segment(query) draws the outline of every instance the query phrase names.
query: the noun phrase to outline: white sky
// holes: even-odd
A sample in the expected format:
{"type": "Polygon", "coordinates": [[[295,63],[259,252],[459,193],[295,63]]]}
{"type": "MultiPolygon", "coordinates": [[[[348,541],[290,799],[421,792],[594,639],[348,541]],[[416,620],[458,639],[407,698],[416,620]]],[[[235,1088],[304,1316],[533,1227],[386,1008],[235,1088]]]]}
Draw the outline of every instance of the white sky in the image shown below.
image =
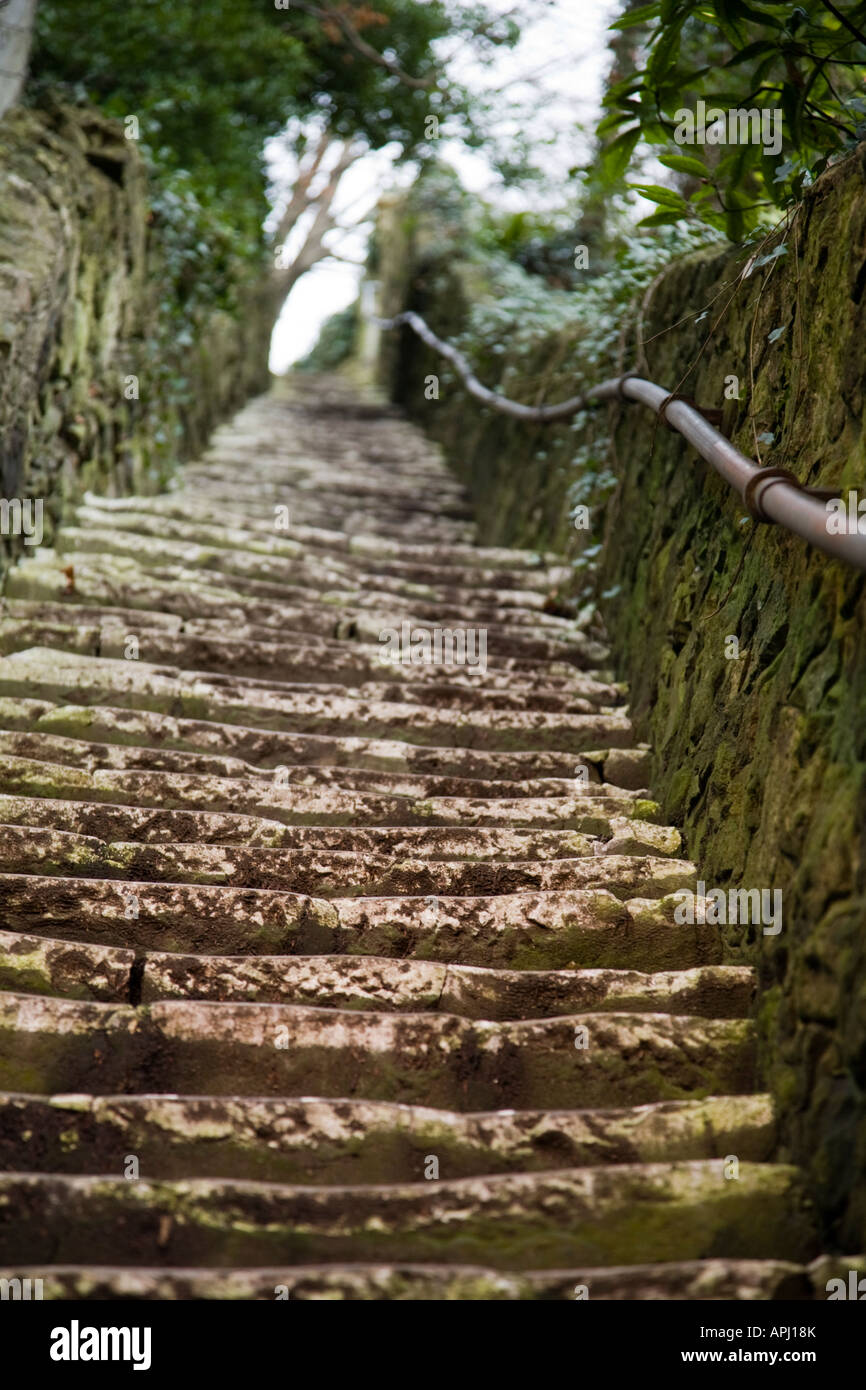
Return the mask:
{"type": "MultiPolygon", "coordinates": [[[[526,27],[516,49],[499,52],[491,66],[482,66],[469,56],[456,55],[451,69],[456,77],[478,90],[507,88],[516,103],[530,102],[534,112],[529,133],[540,141],[555,132],[556,144],[544,154],[545,169],[564,182],[567,169],[588,156],[589,142],[580,125],[589,131],[598,113],[602,83],[609,62],[606,28],[618,10],[617,0],[557,0],[549,6],[539,6],[539,19],[526,27]]],[[[356,299],[361,269],[329,259],[302,276],[287,300],[273,333],[270,369],[280,374],[312,348],[324,320],[356,299]]],[[[347,171],[340,184],[336,210],[353,207],[352,220],[373,207],[381,193],[412,180],[412,166],[394,169],[392,151],[384,150],[364,157],[347,171]]],[[[465,187],[518,211],[527,205],[524,191],[503,189],[483,157],[449,141],[439,153],[457,169],[465,187]]],[[[355,233],[333,233],[330,242],[344,255],[360,262],[365,254],[369,224],[355,233]]],[[[488,0],[492,8],[507,12],[514,0],[488,0]]],[[[277,159],[273,168],[291,178],[289,168],[277,159]]]]}

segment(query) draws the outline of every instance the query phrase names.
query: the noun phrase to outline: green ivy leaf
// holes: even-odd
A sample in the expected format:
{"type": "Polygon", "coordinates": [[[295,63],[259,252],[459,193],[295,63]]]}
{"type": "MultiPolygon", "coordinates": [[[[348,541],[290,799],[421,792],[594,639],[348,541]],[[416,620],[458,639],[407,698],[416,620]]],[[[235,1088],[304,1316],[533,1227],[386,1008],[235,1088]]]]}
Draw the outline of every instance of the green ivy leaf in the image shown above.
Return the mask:
{"type": "Polygon", "coordinates": [[[612,30],[625,30],[652,22],[659,17],[660,5],[657,1],[638,8],[628,13],[608,26],[612,30]]]}
{"type": "Polygon", "coordinates": [[[675,66],[679,55],[680,33],[683,21],[682,16],[660,31],[659,36],[653,44],[646,70],[647,83],[654,88],[661,83],[669,70],[675,66]]]}
{"type": "Polygon", "coordinates": [[[702,161],[694,157],[675,155],[660,156],[660,162],[667,167],[675,171],[705,179],[710,177],[710,171],[702,161]]]}
{"type": "Polygon", "coordinates": [[[605,178],[609,181],[613,182],[621,178],[627,168],[642,130],[638,124],[621,133],[602,153],[602,165],[605,178]]]}
{"type": "Polygon", "coordinates": [[[686,203],[683,197],[674,190],[653,184],[629,184],[628,187],[640,193],[648,200],[668,207],[685,211],[686,203]]]}
{"type": "Polygon", "coordinates": [[[758,11],[745,4],[743,0],[727,0],[724,7],[732,18],[750,21],[757,24],[762,24],[778,30],[783,28],[783,21],[772,16],[763,11],[758,11]]]}
{"type": "Polygon", "coordinates": [[[787,246],[783,244],[776,247],[770,252],[762,256],[755,260],[753,268],[756,269],[764,265],[772,262],[782,256],[787,255],[787,246]]]}
{"type": "Polygon", "coordinates": [[[750,61],[755,58],[771,52],[775,55],[779,55],[780,51],[777,42],[767,39],[761,39],[748,44],[722,65],[726,68],[731,68],[750,61]]]}
{"type": "Polygon", "coordinates": [[[798,171],[798,164],[795,160],[786,159],[776,166],[772,181],[775,183],[783,182],[793,174],[798,171]]]}
{"type": "Polygon", "coordinates": [[[644,139],[649,143],[668,144],[671,138],[671,129],[666,127],[658,121],[652,120],[645,120],[641,122],[644,139]]]}
{"type": "Polygon", "coordinates": [[[637,103],[628,103],[629,109],[624,109],[613,112],[603,118],[596,128],[596,134],[600,137],[605,135],[634,117],[640,109],[637,103]]]}

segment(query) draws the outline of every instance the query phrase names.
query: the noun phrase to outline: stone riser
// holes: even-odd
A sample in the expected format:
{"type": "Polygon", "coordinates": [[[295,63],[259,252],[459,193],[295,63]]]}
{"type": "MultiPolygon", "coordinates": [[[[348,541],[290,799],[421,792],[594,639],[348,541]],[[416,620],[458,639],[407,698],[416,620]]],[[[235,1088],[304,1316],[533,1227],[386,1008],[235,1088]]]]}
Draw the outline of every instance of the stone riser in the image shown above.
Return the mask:
{"type": "Polygon", "coordinates": [[[441,1174],[451,1179],[502,1173],[537,1172],[588,1165],[719,1159],[735,1151],[744,1162],[762,1162],[772,1157],[777,1135],[769,1097],[758,1095],[664,1102],[632,1109],[578,1111],[529,1110],[468,1113],[376,1101],[195,1096],[40,1096],[0,1093],[0,1170],[12,1169],[25,1142],[31,1170],[72,1174],[116,1173],[128,1151],[138,1156],[142,1176],[180,1180],[194,1172],[209,1177],[307,1184],[377,1183],[387,1171],[391,1182],[419,1181],[429,1154],[438,1155],[441,1174]]]}
{"type": "Polygon", "coordinates": [[[135,1265],[217,1265],[413,1260],[488,1265],[498,1269],[548,1268],[697,1258],[722,1240],[730,1257],[807,1261],[817,1253],[797,1172],[773,1165],[743,1165],[738,1181],[725,1181],[722,1163],[676,1165],[640,1165],[635,1168],[562,1170],[556,1174],[491,1177],[393,1187],[309,1188],[199,1180],[170,1184],[107,1178],[0,1176],[0,1259],[3,1263],[82,1260],[100,1264],[109,1255],[117,1262],[135,1265]]]}

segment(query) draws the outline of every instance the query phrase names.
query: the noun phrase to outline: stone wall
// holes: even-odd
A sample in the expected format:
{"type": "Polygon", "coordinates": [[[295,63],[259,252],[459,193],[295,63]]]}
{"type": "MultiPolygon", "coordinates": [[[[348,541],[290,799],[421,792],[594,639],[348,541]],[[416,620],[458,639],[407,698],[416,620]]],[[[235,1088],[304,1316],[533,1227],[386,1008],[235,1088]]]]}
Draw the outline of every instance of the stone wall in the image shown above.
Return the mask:
{"type": "MultiPolygon", "coordinates": [[[[605,461],[616,477],[614,492],[589,501],[600,549],[596,579],[619,675],[628,680],[638,733],[654,745],[653,792],[682,829],[707,886],[782,889],[784,921],[779,936],[764,935],[759,925],[727,927],[728,960],[756,962],[761,985],[758,1016],[766,1077],[782,1114],[783,1152],[810,1170],[830,1246],[857,1250],[866,1242],[866,602],[863,577],[774,526],[752,523],[735,494],[685,444],[638,405],[606,407],[611,443],[605,461]]],[[[725,412],[723,429],[749,456],[789,468],[811,485],[865,488],[864,427],[866,371],[866,150],[862,147],[812,187],[788,230],[779,232],[761,252],[785,242],[787,251],[739,279],[753,250],[709,250],[672,263],[653,283],[640,309],[647,376],[725,412]],[[725,399],[726,378],[738,377],[739,399],[725,399]]],[[[577,548],[568,508],[577,477],[574,429],[521,426],[479,408],[450,380],[437,401],[424,400],[423,379],[443,365],[407,333],[384,361],[391,392],[441,441],[474,494],[486,542],[577,548]]],[[[466,321],[466,279],[452,257],[434,261],[419,251],[417,220],[390,209],[380,233],[379,260],[411,267],[398,276],[382,309],[417,308],[441,332],[453,335],[466,321]]],[[[492,386],[508,365],[507,394],[526,401],[563,399],[579,386],[580,341],[561,333],[539,339],[523,358],[478,356],[478,375],[492,386]]],[[[623,367],[635,365],[634,335],[622,344],[623,367]]]]}
{"type": "MultiPolygon", "coordinates": [[[[149,201],[146,174],[134,142],[123,138],[122,127],[95,112],[58,105],[48,110],[14,107],[0,123],[0,481],[4,498],[42,499],[46,545],[65,502],[88,487],[115,492],[153,490],[163,485],[177,460],[200,448],[216,421],[268,384],[267,355],[274,305],[252,284],[242,292],[239,313],[216,312],[188,348],[173,344],[167,322],[164,253],[149,201]],[[171,387],[181,368],[190,388],[181,396],[171,387]]],[[[19,549],[21,537],[0,536],[0,560],[19,549]]]]}

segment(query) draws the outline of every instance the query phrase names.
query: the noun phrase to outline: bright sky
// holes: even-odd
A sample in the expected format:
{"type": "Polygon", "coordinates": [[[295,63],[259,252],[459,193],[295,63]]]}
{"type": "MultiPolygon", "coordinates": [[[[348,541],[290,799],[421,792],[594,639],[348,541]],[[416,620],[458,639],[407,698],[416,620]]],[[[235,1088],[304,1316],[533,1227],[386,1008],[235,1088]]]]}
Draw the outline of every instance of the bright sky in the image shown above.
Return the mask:
{"type": "MultiPolygon", "coordinates": [[[[606,28],[619,9],[617,0],[556,0],[550,5],[539,4],[539,19],[525,28],[517,48],[500,53],[488,68],[458,54],[452,69],[459,79],[479,90],[507,86],[516,100],[529,97],[536,114],[529,132],[540,140],[553,132],[558,136],[555,146],[544,155],[554,175],[585,159],[590,145],[581,127],[590,128],[598,110],[602,83],[609,62],[606,28]]],[[[313,268],[298,281],[284,307],[273,334],[270,369],[280,374],[312,348],[324,320],[356,299],[361,268],[329,259],[313,268]]],[[[352,207],[352,220],[373,207],[381,193],[412,180],[412,167],[393,168],[393,151],[383,150],[365,157],[347,171],[340,185],[336,210],[352,207]]],[[[457,169],[465,187],[517,210],[526,205],[523,191],[502,189],[485,159],[454,142],[444,144],[440,153],[457,169]]],[[[332,235],[331,243],[352,260],[363,261],[369,224],[356,232],[332,235]]],[[[504,12],[512,7],[513,0],[489,0],[491,7],[504,12]]],[[[277,158],[273,168],[291,178],[288,167],[277,158]]]]}

